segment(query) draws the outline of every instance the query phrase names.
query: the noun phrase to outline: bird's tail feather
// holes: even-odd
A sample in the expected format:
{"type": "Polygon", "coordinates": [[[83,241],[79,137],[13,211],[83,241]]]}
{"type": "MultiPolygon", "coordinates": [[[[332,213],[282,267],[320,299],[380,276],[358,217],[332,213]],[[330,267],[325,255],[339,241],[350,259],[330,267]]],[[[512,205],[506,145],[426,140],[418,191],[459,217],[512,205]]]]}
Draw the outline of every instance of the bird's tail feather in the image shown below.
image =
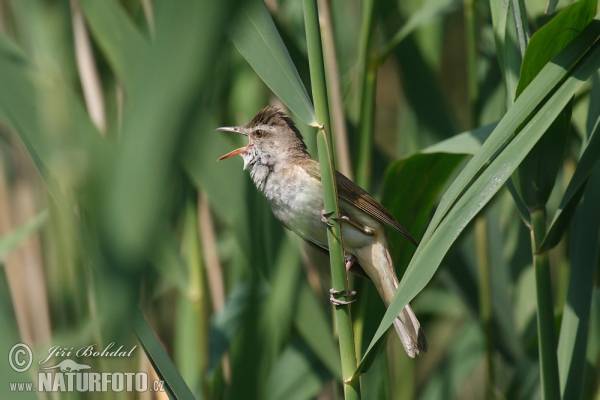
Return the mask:
{"type": "Polygon", "coordinates": [[[428,344],[424,333],[410,305],[406,305],[397,318],[393,322],[394,327],[408,355],[413,358],[421,352],[427,352],[428,344]]]}
{"type": "MultiPolygon", "coordinates": [[[[387,248],[387,242],[385,239],[385,229],[375,231],[376,240],[372,245],[359,248],[357,254],[358,260],[365,271],[372,280],[377,288],[386,306],[390,304],[398,287],[398,282],[391,257],[387,248]]],[[[427,341],[418,321],[410,305],[406,305],[397,317],[393,324],[404,347],[408,355],[412,358],[421,353],[427,351],[427,341]]]]}
{"type": "MultiPolygon", "coordinates": [[[[407,304],[400,313],[393,323],[395,329],[409,357],[413,358],[421,353],[420,352],[426,353],[428,346],[426,338],[424,333],[417,318],[409,304],[407,304]]],[[[388,249],[386,247],[386,258],[393,271],[394,271],[392,259],[388,249]]],[[[397,280],[394,278],[394,284],[397,290],[398,285],[397,280]]]]}

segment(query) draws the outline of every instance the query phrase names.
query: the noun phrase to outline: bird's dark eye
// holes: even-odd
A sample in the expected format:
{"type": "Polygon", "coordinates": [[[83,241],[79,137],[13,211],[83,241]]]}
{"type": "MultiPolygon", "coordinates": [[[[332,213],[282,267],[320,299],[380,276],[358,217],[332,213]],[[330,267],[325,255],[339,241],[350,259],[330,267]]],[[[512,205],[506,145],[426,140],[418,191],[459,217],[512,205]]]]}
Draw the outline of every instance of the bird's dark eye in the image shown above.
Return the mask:
{"type": "Polygon", "coordinates": [[[255,136],[258,138],[262,138],[264,135],[264,131],[260,130],[258,130],[255,132],[255,136]]]}

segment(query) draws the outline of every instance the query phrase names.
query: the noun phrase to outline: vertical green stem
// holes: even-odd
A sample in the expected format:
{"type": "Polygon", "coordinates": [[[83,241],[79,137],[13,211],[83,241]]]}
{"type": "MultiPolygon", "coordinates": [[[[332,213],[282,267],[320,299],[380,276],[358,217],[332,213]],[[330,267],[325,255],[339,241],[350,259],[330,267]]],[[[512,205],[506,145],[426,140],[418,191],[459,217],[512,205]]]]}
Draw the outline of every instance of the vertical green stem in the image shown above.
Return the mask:
{"type": "MultiPolygon", "coordinates": [[[[325,212],[331,212],[333,217],[339,217],[339,209],[333,161],[333,154],[324,68],[322,46],[316,0],[304,0],[303,4],[311,80],[317,123],[320,128],[317,134],[317,141],[324,197],[325,212]]],[[[357,366],[350,311],[348,304],[334,307],[338,328],[343,377],[346,379],[352,376],[357,366]]],[[[328,231],[328,239],[333,289],[348,293],[342,243],[342,234],[340,225],[337,220],[332,220],[333,226],[328,231]]],[[[350,382],[344,382],[345,399],[360,400],[360,383],[358,379],[350,382]]]]}
{"type": "Polygon", "coordinates": [[[359,70],[360,90],[358,100],[360,108],[359,113],[359,136],[358,155],[356,173],[356,183],[367,191],[369,189],[371,170],[371,163],[374,121],[377,67],[377,62],[373,61],[374,43],[373,37],[375,21],[374,17],[375,13],[374,10],[375,0],[366,0],[362,2],[361,34],[359,45],[359,70]]]}
{"type": "Polygon", "coordinates": [[[477,116],[478,86],[477,59],[477,51],[476,36],[477,38],[475,19],[475,0],[465,0],[464,9],[465,23],[466,47],[467,53],[468,97],[470,114],[471,128],[477,127],[477,116]]]}
{"type": "Polygon", "coordinates": [[[539,208],[531,211],[532,230],[531,236],[536,283],[538,340],[540,363],[540,372],[542,384],[542,399],[560,399],[559,378],[557,356],[557,342],[554,321],[554,310],[551,291],[551,285],[549,259],[547,251],[538,254],[537,250],[546,233],[546,215],[545,208],[539,208]]]}
{"type": "Polygon", "coordinates": [[[371,160],[373,144],[373,133],[375,110],[375,101],[377,72],[375,66],[369,66],[363,81],[363,89],[361,103],[359,130],[358,160],[357,165],[356,183],[366,190],[369,190],[371,174],[371,160]]]}
{"type": "Polygon", "coordinates": [[[492,300],[491,291],[490,268],[488,248],[487,219],[485,215],[481,215],[476,219],[475,224],[477,247],[477,256],[479,276],[479,292],[480,314],[486,337],[487,366],[486,389],[486,399],[495,399],[494,390],[495,385],[494,372],[494,363],[493,359],[494,351],[493,328],[492,319],[492,300]]]}

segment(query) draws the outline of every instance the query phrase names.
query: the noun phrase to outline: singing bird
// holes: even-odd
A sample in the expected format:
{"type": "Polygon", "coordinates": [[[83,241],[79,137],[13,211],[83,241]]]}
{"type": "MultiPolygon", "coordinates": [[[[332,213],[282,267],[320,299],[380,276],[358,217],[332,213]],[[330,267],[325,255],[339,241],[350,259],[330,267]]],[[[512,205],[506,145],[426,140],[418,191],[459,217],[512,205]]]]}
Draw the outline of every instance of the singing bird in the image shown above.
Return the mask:
{"type": "MultiPolygon", "coordinates": [[[[287,228],[318,249],[328,252],[327,229],[329,222],[325,213],[319,164],[310,157],[302,137],[294,123],[288,116],[278,109],[268,106],[258,112],[250,122],[243,126],[221,127],[216,130],[242,134],[249,139],[248,145],[232,151],[218,159],[219,161],[238,155],[242,156],[244,170],[251,168],[250,176],[258,190],[264,195],[275,217],[287,228]]],[[[387,210],[365,191],[342,174],[336,171],[343,242],[347,270],[366,276],[372,280],[386,306],[390,303],[398,286],[398,281],[388,249],[388,236],[385,225],[399,231],[415,245],[416,241],[395,219],[387,210]]],[[[394,322],[395,329],[408,355],[412,357],[427,351],[427,340],[410,305],[406,305],[394,322]]],[[[332,296],[332,302],[336,304],[345,303],[332,296]]]]}

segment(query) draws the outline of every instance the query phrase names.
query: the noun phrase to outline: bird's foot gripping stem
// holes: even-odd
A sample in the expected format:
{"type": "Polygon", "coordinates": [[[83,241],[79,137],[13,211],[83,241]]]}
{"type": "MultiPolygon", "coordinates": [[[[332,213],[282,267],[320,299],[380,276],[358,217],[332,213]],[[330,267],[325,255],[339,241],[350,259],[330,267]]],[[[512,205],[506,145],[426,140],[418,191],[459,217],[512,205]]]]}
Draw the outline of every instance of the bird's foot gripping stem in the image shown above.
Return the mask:
{"type": "MultiPolygon", "coordinates": [[[[330,301],[333,305],[338,306],[343,305],[347,305],[355,301],[355,299],[353,300],[346,301],[338,299],[335,296],[345,292],[345,290],[336,290],[332,288],[330,290],[330,301]]],[[[350,297],[356,295],[356,291],[350,291],[344,296],[346,297],[350,297]]]]}
{"type": "Polygon", "coordinates": [[[347,222],[361,231],[367,235],[372,235],[374,234],[372,229],[356,221],[349,218],[348,216],[342,215],[338,217],[331,217],[333,211],[329,212],[322,210],[321,213],[321,221],[325,223],[327,226],[332,227],[333,225],[328,219],[330,218],[337,221],[343,221],[347,222]]]}
{"type": "Polygon", "coordinates": [[[327,225],[328,227],[332,227],[334,225],[327,219],[334,213],[333,211],[329,212],[327,212],[323,209],[321,212],[321,221],[327,225]]]}
{"type": "Polygon", "coordinates": [[[367,235],[372,235],[374,234],[372,229],[356,221],[351,219],[347,216],[341,215],[343,216],[341,216],[337,218],[333,217],[332,219],[340,221],[345,221],[349,223],[366,234],[367,235]]]}

